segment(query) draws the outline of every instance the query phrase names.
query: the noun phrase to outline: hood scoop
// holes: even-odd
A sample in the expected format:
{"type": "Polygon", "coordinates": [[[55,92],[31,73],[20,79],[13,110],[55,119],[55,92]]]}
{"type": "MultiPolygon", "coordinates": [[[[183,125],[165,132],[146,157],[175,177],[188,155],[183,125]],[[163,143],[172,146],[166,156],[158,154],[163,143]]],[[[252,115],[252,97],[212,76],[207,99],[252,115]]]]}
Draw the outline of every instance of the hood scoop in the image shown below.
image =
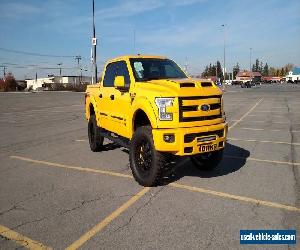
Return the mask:
{"type": "Polygon", "coordinates": [[[212,83],[210,82],[201,82],[201,86],[204,87],[212,87],[212,83]]]}
{"type": "Polygon", "coordinates": [[[180,87],[182,88],[189,87],[195,87],[195,84],[194,83],[190,83],[186,82],[188,83],[180,83],[180,87]]]}

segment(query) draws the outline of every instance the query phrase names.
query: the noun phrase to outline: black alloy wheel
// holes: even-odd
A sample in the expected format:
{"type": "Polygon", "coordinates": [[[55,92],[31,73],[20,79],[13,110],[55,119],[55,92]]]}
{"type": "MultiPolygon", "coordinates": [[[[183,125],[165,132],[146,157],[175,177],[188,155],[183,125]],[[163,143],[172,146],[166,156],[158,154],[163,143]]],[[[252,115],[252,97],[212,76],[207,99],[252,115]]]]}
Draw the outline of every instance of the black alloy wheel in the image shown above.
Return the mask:
{"type": "Polygon", "coordinates": [[[149,126],[140,126],[135,132],[131,141],[130,148],[129,156],[130,160],[130,167],[132,171],[133,176],[138,183],[143,186],[155,186],[159,183],[166,160],[166,155],[160,152],[155,149],[154,143],[152,135],[152,128],[149,126]]]}
{"type": "Polygon", "coordinates": [[[89,143],[91,151],[96,152],[102,151],[101,150],[104,139],[100,134],[101,128],[98,127],[97,124],[96,120],[95,115],[91,115],[88,124],[88,133],[89,143]]]}

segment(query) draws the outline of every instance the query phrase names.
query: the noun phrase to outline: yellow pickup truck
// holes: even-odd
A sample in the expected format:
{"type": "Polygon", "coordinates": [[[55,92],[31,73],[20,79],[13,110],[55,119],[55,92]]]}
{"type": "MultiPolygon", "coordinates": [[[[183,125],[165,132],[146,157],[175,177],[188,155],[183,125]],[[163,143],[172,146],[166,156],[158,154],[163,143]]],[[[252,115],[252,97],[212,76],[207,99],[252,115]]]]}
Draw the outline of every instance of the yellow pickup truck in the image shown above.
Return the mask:
{"type": "Polygon", "coordinates": [[[164,168],[168,160],[168,155],[189,156],[196,167],[207,170],[212,169],[221,161],[228,128],[225,117],[223,102],[222,91],[210,81],[204,80],[194,80],[187,76],[181,68],[173,61],[164,57],[156,56],[133,55],[135,56],[122,56],[109,61],[104,68],[102,80],[99,84],[87,86],[85,97],[86,118],[88,122],[88,134],[90,147],[93,152],[102,151],[104,137],[124,147],[129,148],[129,156],[132,173],[136,181],[143,186],[153,186],[158,184],[162,176],[164,168]]]}

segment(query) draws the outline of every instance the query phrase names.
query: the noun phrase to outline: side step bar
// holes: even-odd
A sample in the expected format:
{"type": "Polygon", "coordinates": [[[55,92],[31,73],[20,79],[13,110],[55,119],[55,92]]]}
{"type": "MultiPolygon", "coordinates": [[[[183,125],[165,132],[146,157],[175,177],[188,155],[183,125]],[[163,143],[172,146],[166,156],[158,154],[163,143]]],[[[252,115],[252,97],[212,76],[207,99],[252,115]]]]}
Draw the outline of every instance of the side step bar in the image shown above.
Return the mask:
{"type": "Polygon", "coordinates": [[[130,141],[126,138],[125,138],[118,136],[113,136],[112,133],[104,130],[103,129],[100,133],[100,135],[119,145],[128,149],[129,149],[130,145],[130,141]]]}

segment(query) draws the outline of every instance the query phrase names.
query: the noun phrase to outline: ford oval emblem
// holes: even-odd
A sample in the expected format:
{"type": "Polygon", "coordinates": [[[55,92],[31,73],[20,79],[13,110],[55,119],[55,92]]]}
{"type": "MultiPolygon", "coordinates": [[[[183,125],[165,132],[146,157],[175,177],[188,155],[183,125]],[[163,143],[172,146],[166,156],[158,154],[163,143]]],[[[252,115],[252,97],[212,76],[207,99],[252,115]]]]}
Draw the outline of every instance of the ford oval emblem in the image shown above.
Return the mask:
{"type": "Polygon", "coordinates": [[[209,111],[210,110],[210,106],[208,104],[204,104],[198,107],[203,111],[209,111]]]}

